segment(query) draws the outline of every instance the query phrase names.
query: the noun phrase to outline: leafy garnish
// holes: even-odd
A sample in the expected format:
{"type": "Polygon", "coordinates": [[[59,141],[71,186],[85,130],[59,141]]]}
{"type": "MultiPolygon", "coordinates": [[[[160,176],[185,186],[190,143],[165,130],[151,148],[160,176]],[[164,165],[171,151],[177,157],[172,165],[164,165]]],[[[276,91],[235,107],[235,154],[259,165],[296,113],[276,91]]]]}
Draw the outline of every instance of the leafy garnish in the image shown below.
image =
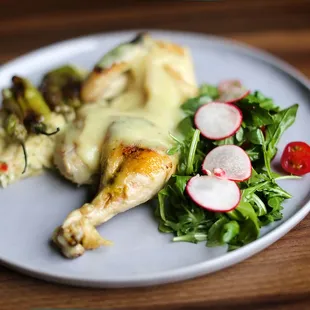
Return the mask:
{"type": "Polygon", "coordinates": [[[199,91],[199,95],[196,97],[188,99],[181,107],[185,114],[192,116],[194,115],[197,109],[201,106],[205,104],[213,101],[218,98],[219,94],[218,93],[217,87],[208,84],[204,84],[200,87],[199,91]]]}
{"type": "Polygon", "coordinates": [[[271,98],[265,97],[259,90],[234,103],[241,109],[243,116],[243,123],[239,130],[231,137],[222,140],[214,141],[201,137],[199,131],[194,127],[193,117],[197,109],[203,104],[216,100],[219,94],[216,86],[206,85],[201,86],[199,95],[186,101],[181,108],[187,116],[179,123],[178,130],[182,138],[172,136],[176,144],[167,153],[172,154],[178,154],[179,160],[176,171],[164,188],[158,193],[158,202],[155,214],[159,223],[159,231],[174,234],[173,241],[199,242],[206,241],[207,246],[228,245],[229,250],[234,250],[259,238],[260,228],[272,222],[282,219],[283,202],[292,196],[281,188],[275,181],[287,178],[280,176],[271,170],[271,162],[277,151],[277,145],[282,135],[294,122],[298,108],[297,104],[283,110],[276,106],[271,98]],[[193,176],[201,173],[201,165],[207,153],[215,147],[223,144],[234,144],[242,147],[248,154],[252,163],[252,177],[246,181],[237,183],[243,195],[240,202],[235,210],[224,213],[212,212],[198,207],[188,196],[185,191],[188,180],[193,176]]]}

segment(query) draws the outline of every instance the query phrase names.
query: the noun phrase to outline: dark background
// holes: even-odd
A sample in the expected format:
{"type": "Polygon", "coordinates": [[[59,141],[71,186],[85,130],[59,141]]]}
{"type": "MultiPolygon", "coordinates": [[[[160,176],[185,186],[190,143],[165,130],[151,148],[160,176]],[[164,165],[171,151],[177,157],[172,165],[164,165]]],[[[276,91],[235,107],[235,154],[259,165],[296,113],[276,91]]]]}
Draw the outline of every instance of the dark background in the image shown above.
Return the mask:
{"type": "Polygon", "coordinates": [[[201,32],[237,38],[250,43],[264,48],[276,54],[301,68],[305,66],[309,69],[308,57],[310,49],[310,0],[257,0],[195,1],[121,0],[96,1],[68,0],[40,1],[0,0],[0,62],[4,62],[28,51],[60,40],[92,33],[135,28],[151,28],[172,29],[201,32]]]}
{"type": "MultiPolygon", "coordinates": [[[[64,0],[44,1],[0,0],[0,65],[33,49],[62,40],[78,36],[114,30],[124,30],[142,28],[194,31],[236,39],[264,49],[285,60],[310,77],[310,0],[234,0],[206,2],[208,1],[165,1],[145,0],[135,1],[119,0],[100,1],[64,0]]],[[[310,218],[308,217],[291,232],[273,245],[259,254],[235,266],[208,276],[185,282],[152,288],[107,290],[102,290],[75,288],[52,284],[29,278],[0,266],[0,310],[6,310],[45,307],[106,308],[114,308],[183,309],[189,306],[210,309],[310,309],[310,218]]],[[[0,201],[0,208],[6,207],[0,201]]]]}

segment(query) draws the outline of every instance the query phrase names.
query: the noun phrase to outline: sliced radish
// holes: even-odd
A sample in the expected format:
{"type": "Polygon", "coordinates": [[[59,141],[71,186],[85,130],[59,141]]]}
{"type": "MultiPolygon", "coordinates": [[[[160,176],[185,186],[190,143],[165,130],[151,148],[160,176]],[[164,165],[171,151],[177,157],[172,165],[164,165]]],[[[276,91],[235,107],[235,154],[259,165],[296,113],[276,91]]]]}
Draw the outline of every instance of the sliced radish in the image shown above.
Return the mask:
{"type": "Polygon", "coordinates": [[[221,178],[227,178],[226,176],[226,172],[221,168],[214,168],[213,171],[214,176],[221,178]]]}
{"type": "Polygon", "coordinates": [[[250,93],[250,90],[243,86],[239,80],[227,80],[220,83],[219,82],[218,90],[220,95],[218,99],[221,102],[232,103],[242,99],[250,93]]]}
{"type": "Polygon", "coordinates": [[[233,135],[237,132],[241,125],[242,121],[242,114],[239,108],[234,105],[229,103],[215,102],[211,102],[200,107],[196,112],[194,120],[196,127],[200,130],[202,135],[207,138],[214,140],[220,140],[229,137],[233,135]]]}
{"type": "Polygon", "coordinates": [[[203,173],[209,176],[215,176],[219,178],[223,178],[227,179],[226,174],[224,170],[220,168],[217,168],[213,169],[213,172],[207,169],[203,169],[203,173]]]}
{"type": "Polygon", "coordinates": [[[216,171],[220,168],[225,172],[225,177],[230,180],[237,181],[244,181],[250,178],[252,169],[251,162],[248,156],[245,151],[241,148],[235,145],[223,145],[215,148],[207,154],[202,165],[202,171],[209,175],[209,172],[216,171]]]}
{"type": "Polygon", "coordinates": [[[186,190],[188,194],[195,203],[203,208],[216,212],[227,212],[232,210],[238,206],[241,196],[241,194],[239,189],[235,182],[226,179],[222,179],[212,176],[195,176],[190,179],[187,183],[186,190]]]}

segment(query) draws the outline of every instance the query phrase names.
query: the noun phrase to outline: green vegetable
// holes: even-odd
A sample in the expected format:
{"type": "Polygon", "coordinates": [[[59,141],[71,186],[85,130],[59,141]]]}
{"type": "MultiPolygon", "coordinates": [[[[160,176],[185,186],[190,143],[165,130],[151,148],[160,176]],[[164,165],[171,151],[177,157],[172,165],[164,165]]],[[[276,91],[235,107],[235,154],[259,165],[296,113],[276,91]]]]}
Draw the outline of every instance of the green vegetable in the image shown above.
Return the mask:
{"type": "Polygon", "coordinates": [[[70,65],[66,65],[55,69],[49,72],[44,76],[40,86],[40,90],[42,93],[45,100],[51,109],[56,112],[65,114],[67,116],[73,113],[75,109],[81,106],[80,89],[84,78],[84,74],[77,68],[70,65]]]}
{"type": "Polygon", "coordinates": [[[51,135],[58,133],[59,128],[50,133],[46,132],[47,127],[44,121],[49,117],[51,112],[47,104],[38,89],[27,79],[17,76],[12,76],[12,84],[10,88],[6,88],[2,90],[3,100],[3,108],[9,113],[5,121],[5,129],[9,137],[14,141],[20,144],[23,150],[25,166],[22,173],[25,173],[28,164],[25,143],[28,133],[51,135]]]}
{"type": "Polygon", "coordinates": [[[39,91],[26,79],[18,76],[12,76],[12,84],[11,88],[7,88],[2,90],[3,100],[3,105],[4,109],[10,112],[15,114],[20,120],[20,121],[26,125],[31,124],[35,122],[39,122],[43,118],[48,117],[50,113],[50,110],[39,91]]]}
{"type": "Polygon", "coordinates": [[[190,147],[188,155],[187,163],[186,172],[187,175],[191,175],[194,171],[194,167],[195,155],[198,143],[199,142],[200,132],[197,128],[194,133],[192,141],[190,147]]]}
{"type": "Polygon", "coordinates": [[[225,224],[224,225],[222,231],[222,239],[223,243],[228,243],[232,240],[238,235],[240,230],[240,226],[237,221],[231,221],[225,224]]]}
{"type": "Polygon", "coordinates": [[[281,179],[296,178],[291,176],[282,177],[271,170],[271,161],[277,151],[277,145],[282,135],[295,121],[298,105],[294,105],[281,111],[274,103],[271,98],[265,97],[262,93],[257,91],[251,94],[235,103],[241,110],[243,114],[243,122],[241,127],[234,136],[218,141],[212,141],[200,136],[193,123],[193,117],[196,111],[201,105],[214,100],[218,97],[217,87],[209,85],[203,85],[198,96],[187,100],[181,107],[187,116],[181,121],[178,127],[181,137],[172,136],[176,143],[167,153],[172,154],[179,153],[179,162],[176,172],[158,195],[158,202],[155,213],[161,232],[174,234],[173,241],[197,242],[206,240],[207,246],[228,245],[229,250],[233,250],[255,240],[259,237],[261,227],[282,219],[283,202],[292,197],[275,182],[281,179]],[[225,144],[233,144],[241,146],[248,154],[252,163],[252,174],[249,180],[238,183],[242,193],[242,199],[235,210],[225,213],[216,213],[198,207],[188,196],[185,192],[186,184],[191,177],[201,173],[201,166],[206,154],[216,146],[225,144]]]}
{"type": "Polygon", "coordinates": [[[225,216],[221,216],[210,228],[207,235],[208,246],[212,247],[215,246],[223,245],[224,243],[223,232],[226,233],[226,232],[224,229],[224,228],[229,222],[229,221],[225,216]]]}
{"type": "Polygon", "coordinates": [[[212,101],[213,101],[218,98],[219,95],[216,87],[212,86],[208,84],[205,84],[200,87],[199,94],[197,97],[191,98],[186,101],[181,107],[181,108],[185,113],[186,114],[190,116],[193,116],[198,108],[203,105],[212,101]]]}
{"type": "Polygon", "coordinates": [[[253,104],[257,105],[258,104],[261,108],[271,112],[279,112],[280,108],[274,104],[273,100],[271,98],[265,97],[260,91],[256,91],[252,94],[249,94],[245,99],[249,104],[253,104]]]}
{"type": "Polygon", "coordinates": [[[216,86],[208,84],[202,84],[199,89],[199,94],[201,95],[208,96],[213,100],[217,99],[219,96],[218,88],[216,86]]]}
{"type": "Polygon", "coordinates": [[[272,159],[275,155],[277,151],[276,145],[277,145],[281,137],[285,130],[286,130],[294,123],[296,116],[298,108],[298,104],[296,104],[286,109],[279,112],[273,116],[273,123],[266,127],[266,138],[268,158],[272,159]]]}

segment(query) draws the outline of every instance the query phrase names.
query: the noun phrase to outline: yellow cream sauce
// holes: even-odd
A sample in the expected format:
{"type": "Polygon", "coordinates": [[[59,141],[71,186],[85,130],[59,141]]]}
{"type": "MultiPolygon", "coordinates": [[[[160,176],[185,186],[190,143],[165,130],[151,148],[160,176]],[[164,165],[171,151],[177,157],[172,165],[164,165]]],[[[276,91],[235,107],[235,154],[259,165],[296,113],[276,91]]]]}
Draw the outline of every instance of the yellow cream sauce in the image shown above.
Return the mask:
{"type": "Polygon", "coordinates": [[[168,149],[173,144],[168,132],[174,133],[177,125],[183,116],[179,107],[188,96],[184,93],[183,84],[171,76],[165,65],[173,65],[173,69],[177,71],[182,75],[188,73],[190,80],[194,89],[196,87],[191,60],[188,54],[171,56],[171,54],[161,48],[155,48],[146,56],[137,60],[132,64],[130,72],[130,84],[125,92],[109,102],[86,104],[79,110],[78,119],[67,130],[64,143],[74,144],[78,155],[93,173],[98,171],[101,147],[108,129],[110,126],[110,133],[115,139],[120,140],[129,145],[132,144],[150,148],[168,149]]]}

